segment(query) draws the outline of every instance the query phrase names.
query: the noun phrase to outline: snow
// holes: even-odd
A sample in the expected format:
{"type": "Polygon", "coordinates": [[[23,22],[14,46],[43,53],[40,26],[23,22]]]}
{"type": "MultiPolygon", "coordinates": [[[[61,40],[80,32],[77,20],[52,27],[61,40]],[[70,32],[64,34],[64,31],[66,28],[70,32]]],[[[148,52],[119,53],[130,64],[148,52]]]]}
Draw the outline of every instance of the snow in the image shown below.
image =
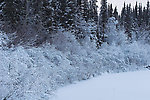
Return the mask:
{"type": "Polygon", "coordinates": [[[143,70],[141,71],[135,72],[131,72],[115,74],[105,74],[96,78],[92,79],[86,81],[78,82],[75,84],[68,86],[65,87],[58,90],[52,100],[149,100],[150,98],[150,94],[149,96],[150,90],[150,71],[143,70]]]}
{"type": "MultiPolygon", "coordinates": [[[[89,36],[90,32],[88,34],[89,29],[85,29],[85,38],[80,40],[76,39],[75,35],[70,32],[59,28],[58,33],[54,34],[53,38],[50,43],[52,44],[47,43],[40,47],[33,47],[25,48],[21,46],[14,46],[11,48],[7,48],[5,45],[10,41],[7,36],[4,32],[0,32],[0,100],[2,100],[5,98],[8,100],[51,100],[52,94],[54,94],[54,91],[62,87],[72,84],[76,81],[86,80],[90,78],[95,77],[104,73],[116,73],[130,71],[140,70],[149,65],[150,65],[150,45],[144,43],[139,41],[132,41],[131,43],[126,40],[126,36],[124,35],[124,31],[119,31],[113,26],[117,23],[114,18],[109,20],[108,28],[112,31],[108,31],[109,40],[110,44],[104,44],[97,50],[95,40],[92,41],[90,40],[91,36],[89,36]],[[115,37],[116,39],[110,38],[115,37]]],[[[95,38],[94,35],[91,37],[95,38]]]]}

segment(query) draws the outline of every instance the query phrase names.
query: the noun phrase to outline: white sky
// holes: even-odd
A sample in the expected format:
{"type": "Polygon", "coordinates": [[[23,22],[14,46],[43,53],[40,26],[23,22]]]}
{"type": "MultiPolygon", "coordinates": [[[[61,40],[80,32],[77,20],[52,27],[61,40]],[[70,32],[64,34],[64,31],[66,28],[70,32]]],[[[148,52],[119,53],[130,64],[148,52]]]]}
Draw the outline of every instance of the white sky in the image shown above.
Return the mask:
{"type": "MultiPolygon", "coordinates": [[[[135,6],[136,1],[139,3],[142,3],[143,6],[146,6],[148,0],[112,0],[107,0],[108,3],[112,3],[114,8],[116,5],[120,14],[120,12],[123,6],[124,2],[125,1],[127,3],[131,3],[133,7],[134,4],[135,6]]],[[[101,0],[97,0],[99,1],[99,5],[101,0]]]]}

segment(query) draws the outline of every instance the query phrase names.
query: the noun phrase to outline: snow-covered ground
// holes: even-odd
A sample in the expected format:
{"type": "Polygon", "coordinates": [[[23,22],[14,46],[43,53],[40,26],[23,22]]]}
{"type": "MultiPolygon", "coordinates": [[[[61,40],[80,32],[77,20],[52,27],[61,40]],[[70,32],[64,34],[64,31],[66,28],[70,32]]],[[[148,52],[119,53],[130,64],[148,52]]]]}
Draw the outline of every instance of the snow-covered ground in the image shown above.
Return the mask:
{"type": "Polygon", "coordinates": [[[81,82],[79,82],[76,84],[71,85],[60,89],[56,92],[56,94],[53,99],[54,100],[150,100],[150,72],[149,70],[147,71],[129,72],[125,73],[115,74],[105,74],[99,77],[89,80],[81,82]]]}

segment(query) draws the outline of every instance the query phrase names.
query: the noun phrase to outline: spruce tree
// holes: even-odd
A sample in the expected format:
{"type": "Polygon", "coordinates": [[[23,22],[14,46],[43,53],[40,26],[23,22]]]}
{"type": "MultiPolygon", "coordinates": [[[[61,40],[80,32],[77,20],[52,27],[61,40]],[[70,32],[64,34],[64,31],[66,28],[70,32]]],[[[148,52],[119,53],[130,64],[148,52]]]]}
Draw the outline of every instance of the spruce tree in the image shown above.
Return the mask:
{"type": "Polygon", "coordinates": [[[90,10],[89,8],[90,12],[89,13],[89,17],[95,21],[96,24],[98,21],[98,13],[97,9],[98,7],[96,3],[97,3],[97,0],[90,0],[90,10]]]}
{"type": "Polygon", "coordinates": [[[132,27],[132,23],[131,10],[131,5],[127,5],[126,9],[125,18],[125,22],[124,26],[126,31],[125,32],[127,35],[128,36],[128,40],[131,40],[132,38],[132,33],[131,35],[132,27]]]}
{"type": "Polygon", "coordinates": [[[138,6],[137,2],[136,2],[134,14],[134,18],[136,18],[137,20],[138,16],[138,6]]]}
{"type": "Polygon", "coordinates": [[[134,29],[137,29],[138,25],[138,5],[136,1],[135,8],[134,6],[132,15],[133,19],[133,25],[134,29]]]}
{"type": "Polygon", "coordinates": [[[60,26],[64,28],[69,28],[73,26],[74,21],[76,12],[75,7],[76,1],[74,0],[65,0],[57,1],[53,0],[56,2],[52,2],[54,6],[55,12],[54,10],[55,15],[54,13],[55,20],[57,20],[57,22],[59,25],[57,26],[60,26]]]}
{"type": "Polygon", "coordinates": [[[89,20],[89,5],[88,0],[81,0],[81,12],[82,16],[86,22],[87,21],[89,20]]]}
{"type": "Polygon", "coordinates": [[[143,18],[142,15],[143,17],[142,12],[142,4],[140,2],[139,6],[138,17],[138,26],[141,27],[143,18]]]}
{"type": "Polygon", "coordinates": [[[147,4],[146,13],[144,16],[146,16],[146,25],[148,26],[150,23],[149,18],[150,20],[150,4],[148,0],[147,4]]]}
{"type": "Polygon", "coordinates": [[[50,4],[50,5],[52,9],[52,21],[51,19],[52,23],[52,27],[54,31],[57,31],[58,27],[59,29],[60,23],[59,25],[60,21],[60,14],[59,16],[60,12],[60,6],[59,8],[60,4],[58,0],[52,0],[50,4]]]}
{"type": "Polygon", "coordinates": [[[6,27],[10,27],[8,30],[16,31],[16,29],[20,23],[21,18],[20,20],[22,13],[22,9],[23,11],[22,6],[23,6],[21,1],[19,0],[4,0],[2,5],[1,6],[2,12],[1,13],[2,19],[4,22],[6,26],[6,27]]]}
{"type": "Polygon", "coordinates": [[[108,4],[108,17],[113,17],[113,8],[111,3],[109,6],[108,4]]]}
{"type": "Polygon", "coordinates": [[[66,22],[67,26],[71,28],[72,30],[75,26],[75,19],[77,12],[75,8],[76,8],[76,0],[67,0],[66,14],[66,18],[67,18],[66,22]]]}
{"type": "Polygon", "coordinates": [[[4,0],[1,0],[0,3],[0,20],[2,20],[2,11],[4,3],[4,0]]]}
{"type": "Polygon", "coordinates": [[[122,8],[121,15],[121,19],[120,20],[122,21],[120,22],[123,27],[124,27],[125,22],[126,10],[126,5],[124,1],[124,7],[122,8]]]}
{"type": "Polygon", "coordinates": [[[137,1],[133,9],[132,14],[132,20],[133,18],[132,25],[132,29],[135,34],[135,39],[137,40],[138,39],[138,35],[139,31],[138,33],[139,28],[138,23],[138,4],[137,1]]]}
{"type": "Polygon", "coordinates": [[[113,15],[118,21],[119,17],[118,12],[117,10],[117,7],[115,7],[113,14],[113,15]]]}
{"type": "Polygon", "coordinates": [[[147,15],[146,7],[143,8],[142,19],[142,25],[144,28],[147,22],[147,21],[146,18],[147,20],[147,16],[146,13],[147,15]]]}
{"type": "Polygon", "coordinates": [[[103,41],[104,42],[105,42],[106,34],[105,35],[106,31],[106,26],[108,17],[107,14],[107,10],[108,12],[107,7],[107,0],[101,0],[100,14],[99,17],[99,32],[97,36],[98,40],[98,44],[101,45],[103,41]]]}
{"type": "Polygon", "coordinates": [[[42,2],[41,13],[41,17],[43,28],[44,26],[49,33],[54,30],[52,26],[53,24],[53,19],[52,15],[53,13],[53,9],[50,4],[52,4],[48,1],[50,0],[43,0],[42,2]]]}
{"type": "Polygon", "coordinates": [[[66,14],[67,1],[68,0],[60,0],[59,3],[59,10],[58,14],[59,12],[59,17],[60,25],[65,28],[67,28],[66,21],[67,19],[66,18],[67,12],[66,14]]]}

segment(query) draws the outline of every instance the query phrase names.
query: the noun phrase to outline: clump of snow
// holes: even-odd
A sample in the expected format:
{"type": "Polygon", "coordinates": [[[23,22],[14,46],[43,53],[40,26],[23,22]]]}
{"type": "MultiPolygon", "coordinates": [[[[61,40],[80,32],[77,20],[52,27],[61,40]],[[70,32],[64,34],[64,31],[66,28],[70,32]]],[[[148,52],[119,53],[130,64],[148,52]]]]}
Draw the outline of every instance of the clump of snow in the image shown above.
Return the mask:
{"type": "Polygon", "coordinates": [[[0,31],[0,47],[5,46],[9,41],[8,37],[4,32],[0,31]]]}

